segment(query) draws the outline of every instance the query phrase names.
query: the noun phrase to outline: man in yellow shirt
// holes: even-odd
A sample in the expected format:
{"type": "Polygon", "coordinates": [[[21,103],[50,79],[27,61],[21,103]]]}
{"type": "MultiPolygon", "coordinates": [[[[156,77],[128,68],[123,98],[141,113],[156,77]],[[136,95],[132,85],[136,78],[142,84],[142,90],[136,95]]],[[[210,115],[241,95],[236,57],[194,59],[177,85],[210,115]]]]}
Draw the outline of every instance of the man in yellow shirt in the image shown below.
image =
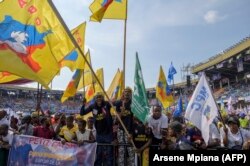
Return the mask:
{"type": "Polygon", "coordinates": [[[72,116],[70,116],[66,118],[66,125],[62,127],[61,131],[60,129],[59,137],[63,144],[66,142],[70,142],[74,139],[76,138],[76,132],[78,129],[77,125],[73,123],[74,119],[74,117],[72,116]]]}
{"type": "Polygon", "coordinates": [[[249,127],[249,119],[246,118],[246,114],[242,112],[239,114],[240,119],[239,117],[240,124],[240,128],[241,127],[245,129],[248,129],[249,127]]]}

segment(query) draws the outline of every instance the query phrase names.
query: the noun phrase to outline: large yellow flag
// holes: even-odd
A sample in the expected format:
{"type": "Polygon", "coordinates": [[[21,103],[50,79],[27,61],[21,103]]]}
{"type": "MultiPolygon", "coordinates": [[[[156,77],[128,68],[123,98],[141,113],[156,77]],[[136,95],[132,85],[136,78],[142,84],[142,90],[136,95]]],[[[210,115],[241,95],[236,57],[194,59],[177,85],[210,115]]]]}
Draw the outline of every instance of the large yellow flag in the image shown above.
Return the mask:
{"type": "Polygon", "coordinates": [[[11,82],[15,80],[20,79],[20,77],[12,74],[8,72],[2,71],[4,72],[0,72],[0,84],[5,83],[11,82]]]}
{"type": "Polygon", "coordinates": [[[164,108],[166,108],[170,106],[174,101],[173,97],[170,91],[170,89],[167,84],[166,79],[164,72],[162,68],[162,66],[160,66],[160,70],[159,77],[156,88],[156,97],[162,104],[164,108]]]}
{"type": "Polygon", "coordinates": [[[18,85],[28,83],[34,82],[33,81],[19,77],[8,72],[0,72],[0,84],[13,84],[18,85]]]}
{"type": "MultiPolygon", "coordinates": [[[[78,86],[77,90],[79,90],[93,83],[94,81],[92,73],[90,68],[87,64],[86,62],[83,70],[83,75],[80,80],[80,82],[78,86]]],[[[86,55],[86,58],[89,63],[91,64],[90,50],[89,52],[89,49],[86,55]]]]}
{"type": "MultiPolygon", "coordinates": [[[[66,66],[70,68],[71,71],[74,71],[76,69],[84,69],[85,64],[83,63],[85,62],[84,59],[79,51],[77,49],[73,51],[69,54],[70,55],[65,56],[63,60],[62,60],[60,64],[62,68],[63,67],[66,66]]],[[[85,40],[85,36],[86,22],[83,23],[78,26],[79,27],[74,28],[71,32],[73,35],[78,44],[84,54],[85,40]]]]}
{"type": "Polygon", "coordinates": [[[62,95],[61,101],[62,103],[68,99],[70,97],[74,96],[76,93],[77,89],[82,73],[83,73],[82,70],[78,69],[77,69],[74,74],[65,91],[64,92],[63,97],[62,95]]]}
{"type": "Polygon", "coordinates": [[[92,13],[91,17],[90,18],[91,21],[96,21],[101,22],[103,18],[104,19],[119,19],[123,20],[127,18],[127,0],[94,0],[94,2],[89,7],[92,13]]]}
{"type": "MultiPolygon", "coordinates": [[[[63,60],[60,63],[61,68],[65,66],[69,67],[71,71],[74,71],[76,69],[84,69],[85,63],[84,59],[77,49],[73,51],[69,54],[70,55],[65,56],[63,60]]],[[[83,52],[84,52],[85,41],[84,43],[85,36],[86,22],[84,22],[77,27],[72,30],[71,32],[83,52]]],[[[33,82],[15,75],[8,72],[0,72],[0,84],[5,83],[3,84],[16,83],[14,84],[23,83],[25,79],[26,81],[24,82],[33,82]]]]}
{"type": "MultiPolygon", "coordinates": [[[[96,80],[95,80],[93,84],[88,85],[87,88],[85,97],[87,102],[91,101],[93,99],[96,92],[103,92],[101,87],[100,84],[98,84],[96,80]]],[[[103,87],[104,85],[104,81],[103,68],[101,68],[96,71],[96,75],[98,79],[102,85],[103,87]]]]}
{"type": "Polygon", "coordinates": [[[123,76],[123,72],[118,69],[116,74],[113,79],[107,91],[107,94],[111,100],[116,100],[121,97],[122,91],[122,86],[123,76]]]}
{"type": "Polygon", "coordinates": [[[19,0],[6,0],[0,2],[0,71],[5,71],[27,79],[37,81],[46,87],[60,70],[58,63],[61,60],[74,49],[74,46],[62,25],[47,0],[31,0],[27,1],[19,0]]]}

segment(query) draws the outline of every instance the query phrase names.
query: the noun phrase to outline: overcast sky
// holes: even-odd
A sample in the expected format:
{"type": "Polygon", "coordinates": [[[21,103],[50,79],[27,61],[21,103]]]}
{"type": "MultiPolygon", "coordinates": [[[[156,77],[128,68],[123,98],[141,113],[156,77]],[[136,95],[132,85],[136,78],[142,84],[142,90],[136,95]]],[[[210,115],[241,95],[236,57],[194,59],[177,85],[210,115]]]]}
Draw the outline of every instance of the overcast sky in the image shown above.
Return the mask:
{"type": "MultiPolygon", "coordinates": [[[[168,71],[171,61],[176,69],[175,82],[181,82],[181,69],[183,65],[196,64],[209,58],[238,42],[242,39],[250,35],[250,12],[249,8],[250,4],[250,0],[128,0],[127,44],[126,77],[126,85],[133,87],[133,82],[135,66],[135,53],[138,52],[146,88],[154,87],[157,83],[160,65],[162,65],[166,76],[168,71]]],[[[92,63],[94,70],[103,67],[104,71],[105,88],[107,89],[115,74],[118,68],[122,69],[124,21],[120,20],[103,20],[102,23],[90,22],[89,19],[91,13],[88,7],[94,0],[52,0],[69,28],[73,29],[85,20],[87,23],[85,43],[86,43],[86,48],[90,48],[91,53],[92,63]]],[[[53,89],[65,89],[73,74],[69,69],[63,68],[60,76],[55,77],[53,81],[53,89]]]]}

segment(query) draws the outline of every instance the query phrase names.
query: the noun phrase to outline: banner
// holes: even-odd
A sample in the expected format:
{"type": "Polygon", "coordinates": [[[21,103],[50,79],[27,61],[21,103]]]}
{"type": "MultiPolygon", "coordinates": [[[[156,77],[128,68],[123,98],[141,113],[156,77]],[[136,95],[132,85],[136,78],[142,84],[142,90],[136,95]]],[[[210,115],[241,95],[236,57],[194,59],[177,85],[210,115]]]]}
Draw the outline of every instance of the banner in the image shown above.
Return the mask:
{"type": "Polygon", "coordinates": [[[90,165],[94,165],[97,143],[90,144],[90,143],[79,147],[77,144],[67,143],[64,145],[60,143],[62,142],[49,139],[45,139],[36,137],[20,135],[21,136],[15,136],[13,142],[11,150],[9,157],[8,165],[13,166],[29,166],[42,165],[57,166],[61,165],[66,166],[77,166],[90,165]]]}
{"type": "Polygon", "coordinates": [[[220,80],[221,78],[221,73],[216,73],[218,74],[213,74],[212,76],[212,80],[215,81],[216,80],[220,80]]]}
{"type": "Polygon", "coordinates": [[[241,58],[239,59],[237,59],[237,71],[240,72],[244,71],[243,64],[243,59],[241,58]]]}

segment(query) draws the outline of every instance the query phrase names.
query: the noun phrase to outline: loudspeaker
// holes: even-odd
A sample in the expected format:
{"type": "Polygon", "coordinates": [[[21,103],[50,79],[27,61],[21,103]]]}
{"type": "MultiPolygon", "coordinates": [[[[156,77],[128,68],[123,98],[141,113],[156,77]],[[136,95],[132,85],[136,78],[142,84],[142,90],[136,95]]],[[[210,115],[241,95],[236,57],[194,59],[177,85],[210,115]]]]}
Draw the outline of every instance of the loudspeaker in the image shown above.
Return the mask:
{"type": "Polygon", "coordinates": [[[187,75],[187,87],[190,87],[191,85],[190,75],[187,75]]]}

